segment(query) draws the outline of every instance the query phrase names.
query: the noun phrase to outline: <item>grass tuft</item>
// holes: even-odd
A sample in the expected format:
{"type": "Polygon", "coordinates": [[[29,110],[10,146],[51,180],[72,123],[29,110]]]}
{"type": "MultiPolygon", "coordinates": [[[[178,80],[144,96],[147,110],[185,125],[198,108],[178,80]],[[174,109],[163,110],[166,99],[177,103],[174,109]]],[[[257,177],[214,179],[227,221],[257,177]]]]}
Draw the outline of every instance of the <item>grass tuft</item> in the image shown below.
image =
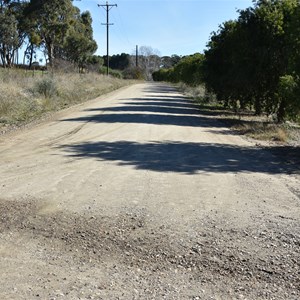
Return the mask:
{"type": "Polygon", "coordinates": [[[289,140],[288,130],[282,126],[277,124],[259,121],[251,120],[253,121],[247,121],[242,119],[233,123],[232,118],[229,123],[230,123],[233,129],[241,134],[248,136],[254,139],[265,141],[272,141],[276,142],[285,143],[289,140]]]}
{"type": "Polygon", "coordinates": [[[58,93],[57,85],[53,77],[46,77],[44,78],[43,78],[34,83],[33,92],[45,97],[46,98],[51,98],[57,95],[58,93]]]}

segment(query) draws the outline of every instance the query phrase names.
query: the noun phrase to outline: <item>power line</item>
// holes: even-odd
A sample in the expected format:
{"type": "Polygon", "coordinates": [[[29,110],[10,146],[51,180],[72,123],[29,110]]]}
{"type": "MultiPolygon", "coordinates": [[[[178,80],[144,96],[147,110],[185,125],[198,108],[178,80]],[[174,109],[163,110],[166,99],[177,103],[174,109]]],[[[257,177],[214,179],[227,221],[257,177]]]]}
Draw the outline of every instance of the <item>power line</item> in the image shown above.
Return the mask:
{"type": "Polygon", "coordinates": [[[125,29],[127,27],[124,24],[123,19],[120,13],[119,9],[117,9],[118,17],[121,23],[121,31],[123,32],[123,36],[124,36],[128,44],[128,45],[133,46],[134,44],[129,40],[128,35],[125,29]]]}
{"type": "Polygon", "coordinates": [[[117,39],[122,42],[123,47],[130,46],[132,49],[132,43],[128,40],[126,32],[124,31],[124,27],[119,18],[112,10],[111,14],[111,18],[113,18],[115,19],[117,23],[115,24],[116,26],[116,30],[114,30],[112,34],[115,34],[117,39]]]}
{"type": "Polygon", "coordinates": [[[109,12],[113,7],[117,7],[117,4],[108,4],[108,2],[107,0],[105,5],[102,5],[98,4],[99,7],[103,7],[106,11],[106,23],[101,23],[102,25],[106,25],[107,33],[107,75],[109,75],[109,26],[112,25],[113,25],[113,23],[109,23],[109,12]]]}

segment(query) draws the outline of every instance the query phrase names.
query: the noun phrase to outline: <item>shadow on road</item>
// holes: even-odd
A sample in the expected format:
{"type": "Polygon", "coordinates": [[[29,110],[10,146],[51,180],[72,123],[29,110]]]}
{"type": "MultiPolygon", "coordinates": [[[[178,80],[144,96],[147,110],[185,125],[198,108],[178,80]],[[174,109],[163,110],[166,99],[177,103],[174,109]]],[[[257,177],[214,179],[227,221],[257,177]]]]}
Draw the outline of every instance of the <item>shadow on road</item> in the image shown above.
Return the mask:
{"type": "MultiPolygon", "coordinates": [[[[81,158],[90,158],[101,160],[114,161],[120,165],[131,165],[138,169],[166,172],[178,172],[188,174],[193,174],[199,172],[257,172],[275,174],[283,173],[290,174],[300,174],[300,148],[284,147],[273,148],[274,156],[267,150],[255,147],[241,147],[227,144],[172,142],[140,143],[128,141],[104,142],[87,142],[79,144],[65,145],[61,146],[70,156],[81,158]],[[283,160],[276,155],[279,153],[288,153],[283,160]],[[290,162],[289,157],[293,158],[290,162]]],[[[184,97],[178,96],[170,96],[170,92],[177,92],[173,87],[154,85],[143,91],[149,94],[142,98],[131,98],[119,100],[119,104],[111,107],[90,109],[85,111],[86,115],[81,117],[61,120],[65,122],[123,123],[183,126],[210,128],[218,128],[222,134],[233,132],[224,129],[224,124],[211,116],[201,115],[199,109],[184,97]]]]}
{"type": "MultiPolygon", "coordinates": [[[[121,99],[119,106],[108,107],[104,108],[97,108],[86,110],[87,115],[81,117],[61,120],[63,121],[78,122],[111,123],[118,123],[160,125],[185,126],[196,127],[225,127],[222,123],[200,115],[197,106],[189,102],[187,98],[178,96],[161,95],[161,91],[159,97],[153,92],[151,97],[151,95],[141,98],[135,98],[121,99]],[[99,115],[95,113],[99,111],[99,115]]],[[[168,89],[164,90],[167,94],[168,89]]]]}
{"type": "Polygon", "coordinates": [[[181,142],[149,143],[138,143],[127,141],[120,141],[116,142],[90,142],[72,145],[66,145],[60,146],[71,156],[81,158],[91,158],[103,161],[115,161],[119,165],[125,166],[126,165],[135,167],[136,169],[157,171],[162,172],[176,172],[188,174],[193,174],[199,172],[220,172],[224,173],[231,172],[256,172],[274,174],[284,173],[289,174],[299,174],[299,164],[283,164],[277,157],[272,155],[266,150],[253,147],[240,147],[224,144],[188,143],[181,142]]]}

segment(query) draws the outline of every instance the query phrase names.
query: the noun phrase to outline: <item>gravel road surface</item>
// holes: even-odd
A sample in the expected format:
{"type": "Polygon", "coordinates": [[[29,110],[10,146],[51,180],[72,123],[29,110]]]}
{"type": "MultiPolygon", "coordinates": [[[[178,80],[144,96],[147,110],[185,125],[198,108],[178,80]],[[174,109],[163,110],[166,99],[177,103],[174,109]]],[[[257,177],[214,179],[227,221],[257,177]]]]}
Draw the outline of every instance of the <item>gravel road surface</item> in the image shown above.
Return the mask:
{"type": "Polygon", "coordinates": [[[0,299],[226,299],[300,299],[300,166],[292,163],[284,164],[276,156],[235,134],[211,116],[202,114],[192,103],[173,88],[165,84],[146,83],[130,86],[60,113],[55,121],[47,122],[33,128],[0,137],[0,299]]]}

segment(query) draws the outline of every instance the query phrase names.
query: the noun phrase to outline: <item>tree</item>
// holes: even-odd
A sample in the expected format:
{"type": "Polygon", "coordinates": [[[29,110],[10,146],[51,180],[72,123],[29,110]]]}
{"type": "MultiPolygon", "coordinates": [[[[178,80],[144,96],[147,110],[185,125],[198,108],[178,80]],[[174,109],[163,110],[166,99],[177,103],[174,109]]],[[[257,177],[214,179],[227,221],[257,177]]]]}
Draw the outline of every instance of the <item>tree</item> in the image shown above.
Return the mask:
{"type": "Polygon", "coordinates": [[[300,91],[299,78],[296,78],[291,75],[286,75],[281,77],[280,76],[277,92],[276,94],[279,105],[278,107],[277,116],[278,122],[282,122],[285,119],[286,115],[295,118],[299,117],[300,113],[299,93],[300,91]]]}
{"type": "Polygon", "coordinates": [[[176,82],[183,82],[191,86],[195,86],[198,85],[203,82],[202,67],[203,62],[204,58],[204,55],[199,53],[195,53],[195,54],[184,57],[174,66],[174,71],[173,80],[176,82]]]}
{"type": "Polygon", "coordinates": [[[22,1],[17,1],[8,0],[4,1],[0,1],[0,59],[4,67],[8,66],[9,68],[13,65],[17,50],[22,46],[25,37],[24,33],[18,25],[22,17],[24,5],[22,1]]]}
{"type": "Polygon", "coordinates": [[[7,10],[0,12],[0,51],[2,63],[4,67],[8,66],[9,67],[11,66],[14,53],[15,50],[18,45],[18,41],[17,22],[15,16],[12,14],[7,10]]]}
{"type": "MultiPolygon", "coordinates": [[[[109,58],[109,64],[111,69],[124,70],[130,66],[130,55],[125,53],[121,53],[121,54],[114,55],[109,58]]],[[[106,59],[107,59],[105,55],[104,59],[105,63],[104,62],[105,67],[107,64],[106,59]]]]}
{"type": "Polygon", "coordinates": [[[179,61],[179,62],[172,67],[167,69],[163,67],[159,68],[161,69],[152,73],[154,81],[168,81],[176,83],[181,82],[185,83],[191,86],[195,86],[203,83],[203,67],[204,55],[199,53],[195,53],[195,54],[183,57],[179,61]]]}
{"type": "Polygon", "coordinates": [[[169,69],[170,68],[174,67],[181,59],[181,57],[175,54],[171,55],[173,56],[163,56],[161,59],[161,68],[169,69]]]}
{"type": "Polygon", "coordinates": [[[34,33],[40,37],[42,43],[45,47],[45,50],[48,57],[49,66],[53,67],[55,58],[59,57],[62,47],[61,47],[65,42],[69,31],[74,22],[74,15],[76,12],[71,0],[54,0],[50,1],[44,0],[31,0],[25,11],[25,17],[29,19],[32,26],[31,28],[35,28],[34,33]]]}
{"type": "Polygon", "coordinates": [[[25,21],[24,26],[26,30],[28,38],[28,48],[29,57],[32,57],[35,47],[44,48],[50,67],[55,66],[55,61],[62,60],[70,61],[78,66],[80,70],[86,65],[88,58],[97,50],[97,44],[93,38],[92,19],[89,12],[80,13],[79,9],[73,5],[72,0],[54,0],[50,1],[44,0],[31,0],[24,12],[25,21]]]}
{"type": "Polygon", "coordinates": [[[83,12],[81,15],[79,9],[76,9],[76,13],[74,15],[73,26],[69,30],[69,31],[62,48],[62,57],[77,64],[80,70],[87,64],[89,59],[97,49],[97,44],[93,38],[92,21],[91,16],[89,12],[83,12]]]}
{"type": "MultiPolygon", "coordinates": [[[[152,73],[160,68],[161,61],[158,50],[156,50],[149,46],[141,46],[139,49],[138,54],[139,52],[138,61],[138,66],[139,70],[143,73],[144,78],[147,80],[152,80],[152,73]]],[[[135,62],[135,57],[132,57],[132,63],[134,66],[135,62]]]]}
{"type": "MultiPolygon", "coordinates": [[[[282,96],[283,86],[289,86],[288,91],[296,90],[293,86],[290,75],[295,79],[293,83],[297,83],[297,78],[293,75],[299,51],[296,41],[300,37],[294,31],[296,27],[292,22],[299,23],[298,19],[294,17],[300,3],[296,0],[262,0],[256,2],[254,7],[239,11],[239,18],[235,21],[229,21],[220,26],[219,31],[213,33],[208,44],[208,48],[205,52],[204,76],[207,87],[217,94],[218,99],[228,105],[235,107],[254,106],[256,114],[267,113],[276,113],[279,120],[283,120],[288,109],[286,109],[289,101],[286,96],[282,96]]],[[[291,92],[287,93],[291,96],[291,92]]]]}

